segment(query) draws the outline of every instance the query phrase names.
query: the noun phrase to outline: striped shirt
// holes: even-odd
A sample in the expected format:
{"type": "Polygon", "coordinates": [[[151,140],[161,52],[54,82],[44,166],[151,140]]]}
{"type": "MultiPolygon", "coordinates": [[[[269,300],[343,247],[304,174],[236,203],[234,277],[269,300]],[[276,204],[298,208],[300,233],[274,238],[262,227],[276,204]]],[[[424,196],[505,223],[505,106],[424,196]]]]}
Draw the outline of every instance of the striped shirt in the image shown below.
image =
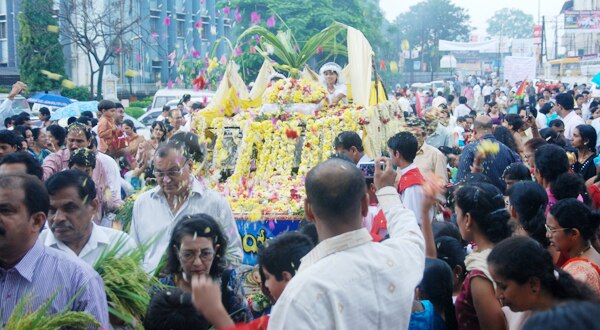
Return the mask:
{"type": "Polygon", "coordinates": [[[49,308],[49,314],[57,314],[65,308],[70,311],[84,311],[94,316],[103,327],[108,327],[109,323],[108,318],[107,302],[102,279],[92,268],[77,258],[73,258],[58,250],[44,247],[43,242],[37,241],[17,265],[9,269],[0,268],[0,318],[4,326],[11,315],[14,309],[25,295],[31,294],[30,303],[26,308],[34,310],[44,304],[53,294],[58,293],[49,308]],[[70,306],[69,303],[79,292],[80,293],[70,306]]]}

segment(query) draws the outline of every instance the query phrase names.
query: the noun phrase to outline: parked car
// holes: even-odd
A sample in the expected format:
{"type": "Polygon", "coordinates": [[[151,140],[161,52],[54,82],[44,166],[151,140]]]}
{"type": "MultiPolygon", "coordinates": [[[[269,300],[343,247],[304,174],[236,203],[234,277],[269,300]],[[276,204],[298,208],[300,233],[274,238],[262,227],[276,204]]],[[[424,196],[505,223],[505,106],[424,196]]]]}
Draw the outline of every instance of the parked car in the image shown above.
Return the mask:
{"type": "Polygon", "coordinates": [[[160,109],[166,104],[170,101],[176,101],[181,99],[184,94],[190,94],[191,97],[195,99],[201,99],[207,98],[207,102],[210,102],[215,93],[212,91],[203,90],[197,91],[189,89],[159,89],[155,94],[151,105],[149,110],[160,109]]]}
{"type": "MultiPolygon", "coordinates": [[[[9,117],[20,114],[20,113],[25,112],[31,114],[31,109],[30,111],[29,105],[26,99],[22,95],[17,95],[13,101],[11,108],[7,109],[0,114],[0,127],[5,128],[4,124],[4,120],[9,117]]],[[[2,104],[9,94],[0,94],[0,104],[2,104]]]]}
{"type": "Polygon", "coordinates": [[[162,109],[154,109],[148,111],[138,118],[137,120],[147,127],[151,127],[151,126],[162,112],[162,109]]]}

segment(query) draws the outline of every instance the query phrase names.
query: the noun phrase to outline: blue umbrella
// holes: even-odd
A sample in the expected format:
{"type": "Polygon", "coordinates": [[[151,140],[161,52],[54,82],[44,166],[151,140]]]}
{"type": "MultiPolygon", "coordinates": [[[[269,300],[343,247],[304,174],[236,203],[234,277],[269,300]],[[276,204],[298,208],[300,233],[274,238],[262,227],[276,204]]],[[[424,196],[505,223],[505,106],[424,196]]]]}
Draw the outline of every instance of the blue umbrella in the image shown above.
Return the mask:
{"type": "Polygon", "coordinates": [[[87,111],[96,112],[98,109],[98,101],[91,101],[79,102],[79,101],[70,104],[62,108],[56,110],[51,116],[50,120],[59,120],[64,118],[77,117],[81,116],[81,112],[87,111]]]}
{"type": "Polygon", "coordinates": [[[600,85],[600,73],[597,74],[593,77],[591,81],[597,85],[600,85]]]}
{"type": "Polygon", "coordinates": [[[27,99],[28,103],[36,103],[44,105],[59,107],[63,107],[68,105],[73,102],[68,98],[60,95],[47,93],[38,93],[27,99]]]}

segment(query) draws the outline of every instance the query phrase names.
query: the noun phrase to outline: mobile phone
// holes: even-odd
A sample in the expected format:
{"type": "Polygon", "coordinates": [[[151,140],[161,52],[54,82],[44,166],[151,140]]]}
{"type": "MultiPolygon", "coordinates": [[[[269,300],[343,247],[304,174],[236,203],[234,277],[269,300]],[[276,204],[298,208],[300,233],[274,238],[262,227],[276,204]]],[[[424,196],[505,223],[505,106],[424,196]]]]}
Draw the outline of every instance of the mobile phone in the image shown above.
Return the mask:
{"type": "MultiPolygon", "coordinates": [[[[375,163],[362,163],[360,164],[359,165],[359,169],[364,173],[362,174],[366,177],[374,177],[375,169],[375,163]]],[[[383,161],[382,160],[379,164],[381,171],[385,170],[385,165],[387,164],[383,161]]]]}

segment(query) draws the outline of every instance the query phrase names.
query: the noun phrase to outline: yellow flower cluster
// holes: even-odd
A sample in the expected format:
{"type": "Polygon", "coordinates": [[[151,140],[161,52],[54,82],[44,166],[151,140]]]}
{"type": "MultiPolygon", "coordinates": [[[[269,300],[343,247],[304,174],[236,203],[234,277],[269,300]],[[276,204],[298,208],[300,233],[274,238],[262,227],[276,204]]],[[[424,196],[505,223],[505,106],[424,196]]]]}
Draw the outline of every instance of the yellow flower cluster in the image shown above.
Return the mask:
{"type": "Polygon", "coordinates": [[[500,145],[497,143],[487,140],[483,139],[477,147],[477,151],[481,154],[483,158],[485,158],[489,156],[493,156],[499,153],[500,145]]]}
{"type": "Polygon", "coordinates": [[[303,213],[303,203],[305,196],[304,179],[309,170],[335,152],[333,144],[335,138],[340,132],[348,130],[357,132],[363,136],[365,145],[371,146],[373,155],[379,156],[384,149],[388,134],[396,133],[403,122],[396,116],[394,104],[367,108],[348,105],[322,108],[311,116],[295,113],[282,113],[258,116],[254,108],[242,112],[231,118],[215,118],[209,131],[215,135],[211,139],[205,138],[207,145],[214,139],[214,146],[209,146],[208,164],[212,164],[211,168],[203,169],[201,174],[211,187],[227,197],[236,216],[256,220],[264,219],[264,216],[285,215],[300,217],[303,213]],[[242,138],[236,143],[237,148],[228,148],[229,140],[225,136],[227,127],[240,127],[242,138]],[[233,171],[224,183],[220,181],[222,170],[233,171]],[[234,167],[226,167],[229,159],[235,159],[234,167]]]}
{"type": "Polygon", "coordinates": [[[272,85],[271,88],[266,97],[266,103],[283,105],[297,103],[318,103],[322,101],[327,93],[324,87],[317,83],[308,80],[302,79],[289,78],[279,80],[272,85]]]}

